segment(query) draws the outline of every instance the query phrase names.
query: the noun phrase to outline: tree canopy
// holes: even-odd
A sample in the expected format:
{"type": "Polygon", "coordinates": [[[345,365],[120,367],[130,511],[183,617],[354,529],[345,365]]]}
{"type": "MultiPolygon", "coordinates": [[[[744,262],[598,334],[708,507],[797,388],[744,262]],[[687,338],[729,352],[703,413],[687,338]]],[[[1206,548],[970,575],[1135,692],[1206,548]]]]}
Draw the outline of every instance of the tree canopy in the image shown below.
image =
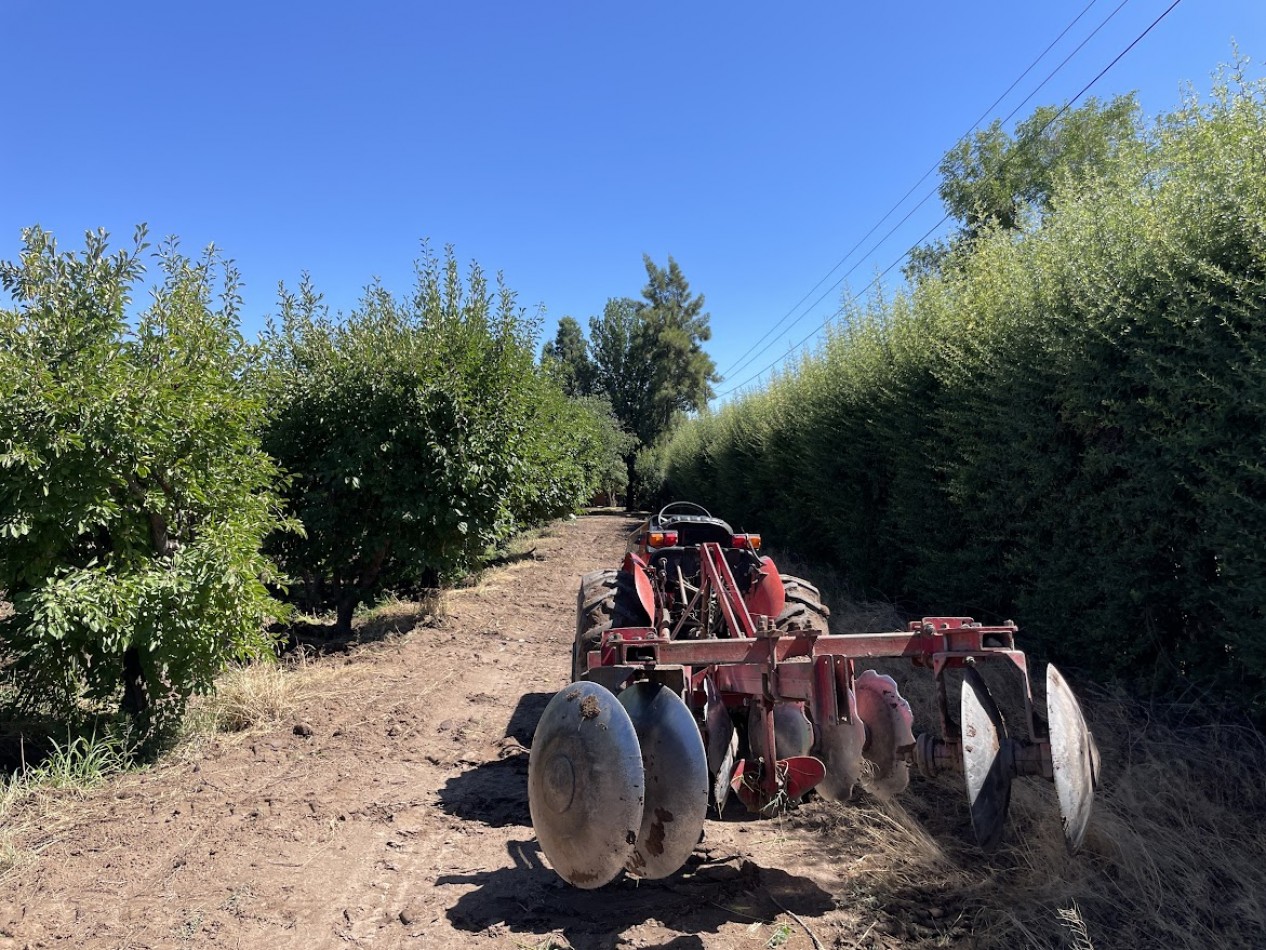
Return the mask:
{"type": "Polygon", "coordinates": [[[572,316],[562,316],[555,338],[543,347],[542,356],[543,362],[552,367],[557,374],[562,387],[569,397],[590,395],[594,392],[593,363],[589,358],[588,345],[579,323],[572,316]]]}
{"type": "Polygon", "coordinates": [[[643,255],[647,279],[640,298],[611,297],[600,315],[589,318],[589,340],[581,336],[579,324],[572,317],[561,318],[556,338],[544,348],[543,359],[556,365],[561,378],[574,394],[603,396],[622,427],[636,438],[625,448],[626,463],[632,473],[637,446],[650,446],[668,431],[676,415],[703,409],[713,394],[712,384],[719,381],[713,361],[702,345],[711,338],[710,315],[704,309],[704,295],[693,294],[679,264],[670,256],[666,267],[660,267],[647,255],[643,255]]]}
{"type": "Polygon", "coordinates": [[[207,690],[225,662],[267,652],[265,622],[283,611],[264,587],[278,575],[260,551],[263,536],[284,525],[272,487],[278,472],[259,446],[260,398],[243,382],[251,357],[237,330],[237,274],[212,248],[199,260],[188,259],[169,241],[159,253],[163,277],[149,307],[133,322],[125,313],[143,270],[144,230],[139,228],[133,250],[109,254],[106,233],[88,234],[84,253],[60,252],[50,234],[36,228],[25,230],[21,261],[0,266],[0,280],[18,305],[0,312],[0,585],[14,609],[0,624],[0,636],[24,700],[72,716],[89,704],[119,701],[145,734],[178,716],[190,694],[207,690]]]}
{"type": "Polygon", "coordinates": [[[477,264],[463,277],[450,249],[442,259],[427,252],[419,263],[417,287],[404,299],[373,285],[353,312],[333,320],[306,277],[296,293],[281,289],[280,323],[270,326],[263,343],[267,358],[261,381],[270,409],[264,444],[291,476],[285,496],[305,528],[305,536],[277,536],[272,543],[282,565],[302,580],[310,607],[335,606],[340,629],[349,630],[354,609],[388,585],[429,586],[470,569],[521,527],[558,516],[589,500],[601,483],[610,452],[609,416],[568,398],[533,362],[536,326],[524,318],[508,288],[490,286],[477,264]]]}
{"type": "Polygon", "coordinates": [[[914,249],[906,276],[937,270],[955,248],[967,246],[989,228],[1020,229],[1028,215],[1047,213],[1063,179],[1084,180],[1115,164],[1124,151],[1145,147],[1140,111],[1133,93],[1104,102],[1093,97],[1080,106],[1066,111],[1056,106],[1040,106],[1009,134],[998,121],[962,140],[944,156],[939,168],[941,179],[938,191],[947,212],[960,226],[955,237],[914,249]]]}

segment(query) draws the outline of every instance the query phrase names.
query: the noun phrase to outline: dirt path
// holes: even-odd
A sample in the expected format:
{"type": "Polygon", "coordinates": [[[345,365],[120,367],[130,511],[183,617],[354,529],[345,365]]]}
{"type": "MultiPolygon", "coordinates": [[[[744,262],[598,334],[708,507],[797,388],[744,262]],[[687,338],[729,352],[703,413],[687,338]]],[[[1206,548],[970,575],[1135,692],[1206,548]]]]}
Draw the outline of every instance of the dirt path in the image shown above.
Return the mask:
{"type": "Polygon", "coordinates": [[[441,625],[318,662],[309,673],[329,685],[293,722],[251,736],[216,739],[194,757],[109,784],[17,843],[40,855],[0,887],[0,950],[22,947],[506,947],[811,948],[814,936],[826,947],[903,946],[856,883],[864,846],[846,840],[820,804],[784,821],[708,821],[705,838],[682,873],[662,882],[619,881],[595,893],[569,888],[545,865],[532,833],[526,799],[527,747],[545,702],[566,683],[578,575],[617,562],[629,520],[594,515],[561,525],[537,543],[537,557],[496,570],[479,587],[455,592],[441,625]]]}

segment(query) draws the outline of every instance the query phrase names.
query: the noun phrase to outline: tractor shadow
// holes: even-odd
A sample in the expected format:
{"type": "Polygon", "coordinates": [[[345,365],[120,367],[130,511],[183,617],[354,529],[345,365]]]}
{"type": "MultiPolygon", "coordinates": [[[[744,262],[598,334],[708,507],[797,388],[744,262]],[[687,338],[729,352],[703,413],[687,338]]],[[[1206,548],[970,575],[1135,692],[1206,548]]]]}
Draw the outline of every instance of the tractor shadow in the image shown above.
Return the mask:
{"type": "Polygon", "coordinates": [[[476,821],[492,827],[531,826],[527,786],[528,751],[538,720],[554,693],[527,693],[521,696],[507,724],[504,738],[496,744],[495,758],[474,765],[446,782],[438,793],[438,802],[443,812],[465,820],[476,821]]]}
{"type": "Polygon", "coordinates": [[[575,950],[596,950],[615,947],[626,930],[648,923],[679,934],[660,946],[661,950],[694,950],[704,945],[696,934],[716,932],[726,924],[772,923],[784,910],[810,918],[830,912],[835,906],[830,894],[807,878],[764,867],[733,854],[720,855],[710,851],[694,853],[680,872],[662,881],[640,881],[624,877],[602,888],[600,894],[569,886],[545,865],[535,840],[511,841],[506,844],[513,867],[462,875],[445,875],[437,879],[436,886],[473,885],[446,912],[453,927],[473,934],[501,924],[514,933],[537,935],[561,932],[575,950]]]}

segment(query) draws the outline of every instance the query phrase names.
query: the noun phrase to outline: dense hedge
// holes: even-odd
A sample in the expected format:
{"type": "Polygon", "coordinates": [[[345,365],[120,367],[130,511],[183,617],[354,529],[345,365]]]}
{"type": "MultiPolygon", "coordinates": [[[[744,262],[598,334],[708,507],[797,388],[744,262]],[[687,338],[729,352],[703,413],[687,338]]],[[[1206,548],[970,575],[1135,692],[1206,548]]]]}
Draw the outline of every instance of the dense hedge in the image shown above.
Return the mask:
{"type": "Polygon", "coordinates": [[[1155,123],[1144,144],[1109,166],[1060,184],[1050,211],[1021,230],[986,235],[942,272],[892,300],[874,299],[836,326],[819,350],[765,389],[687,425],[662,451],[671,492],[698,499],[791,545],[844,567],[860,589],[900,598],[914,609],[1015,617],[1051,656],[1164,689],[1195,680],[1261,712],[1266,682],[1266,348],[1266,94],[1257,86],[1218,89],[1210,104],[1191,103],[1155,123]]]}

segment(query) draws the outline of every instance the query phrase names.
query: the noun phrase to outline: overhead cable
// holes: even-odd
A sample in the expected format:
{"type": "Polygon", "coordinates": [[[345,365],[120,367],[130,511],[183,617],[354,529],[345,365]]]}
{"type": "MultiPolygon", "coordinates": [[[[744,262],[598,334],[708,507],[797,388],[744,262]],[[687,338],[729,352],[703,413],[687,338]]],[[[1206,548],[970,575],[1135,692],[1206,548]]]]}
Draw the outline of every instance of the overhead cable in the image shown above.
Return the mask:
{"type": "MultiPolygon", "coordinates": [[[[1038,129],[1036,133],[1034,133],[1032,138],[1035,139],[1041,138],[1043,133],[1046,133],[1046,130],[1066,113],[1076,102],[1078,100],[1088,91],[1111,70],[1124,56],[1141,42],[1143,38],[1160,24],[1162,20],[1169,16],[1172,10],[1183,1],[1181,0],[1172,0],[1172,3],[1163,10],[1161,14],[1154,20],[1140,33],[1121,51],[1105,66],[1096,74],[1093,80],[1091,80],[1078,91],[1077,94],[1064,104],[1060,110],[1056,111],[1055,115],[1054,115],[1043,124],[1041,129],[1038,129]]],[[[722,391],[718,396],[726,396],[740,389],[758,379],[783,361],[797,351],[812,339],[826,327],[831,322],[844,312],[844,305],[843,305],[828,315],[827,319],[823,320],[814,331],[793,346],[790,347],[785,353],[763,369],[755,373],[755,375],[749,376],[740,383],[722,391]]],[[[872,288],[886,275],[897,265],[903,261],[909,256],[910,251],[905,251],[897,258],[878,274],[862,289],[860,294],[853,294],[849,295],[849,303],[855,301],[872,288]]],[[[947,212],[943,217],[926,232],[915,242],[910,250],[913,250],[914,247],[918,247],[922,243],[943,224],[949,219],[949,215],[947,212]]],[[[819,296],[818,300],[813,302],[815,307],[825,298],[825,294],[829,294],[837,286],[854,270],[856,270],[857,265],[853,265],[852,269],[851,269],[838,280],[821,296],[819,296]]],[[[909,216],[931,197],[931,194],[924,196],[923,200],[913,209],[895,226],[900,228],[900,224],[905,222],[905,219],[911,217],[909,216]]],[[[881,246],[896,228],[892,228],[878,243],[867,252],[867,257],[881,246]]],[[[1122,2],[1108,17],[1110,20],[1129,0],[1122,0],[1122,2]]],[[[1083,46],[1091,38],[1087,37],[1085,41],[1082,41],[1081,46],[1077,47],[1074,52],[1070,53],[1070,56],[1065,58],[1065,63],[1083,46]]],[[[1033,94],[1029,94],[1028,98],[1024,100],[1024,103],[1020,103],[1020,105],[1007,116],[1009,120],[1010,115],[1014,115],[1016,111],[1024,105],[1028,100],[1033,98],[1033,94]]],[[[791,326],[793,326],[811,312],[813,308],[811,308],[791,323],[791,326]]],[[[1055,73],[1051,72],[1051,76],[1047,76],[1047,80],[1043,80],[1043,84],[1052,77],[1055,73]]],[[[1098,33],[1098,31],[1104,24],[1100,24],[1099,28],[1096,28],[1095,32],[1098,33]]],[[[1062,62],[1059,68],[1058,66],[1056,71],[1063,66],[1062,62]]],[[[1005,167],[1005,159],[1002,166],[1005,167]]],[[[823,282],[819,281],[819,286],[823,282]]],[[[1089,34],[1093,37],[1094,33],[1089,34]]],[[[1105,24],[1108,20],[1104,20],[1105,24]]],[[[1041,89],[1040,85],[1037,89],[1041,89]]],[[[864,256],[861,260],[865,260],[864,256]]],[[[1037,90],[1034,90],[1035,95],[1037,90]]]]}
{"type": "MultiPolygon", "coordinates": [[[[1179,5],[1183,0],[1172,0],[1169,6],[1157,17],[1069,100],[1033,135],[1031,140],[1038,139],[1127,54],[1179,5]]],[[[846,307],[842,306],[833,312],[807,336],[791,347],[786,353],[743,381],[719,393],[718,397],[724,397],[748,385],[782,362],[810,341],[834,319],[844,312],[846,307]]],[[[873,287],[894,268],[909,256],[910,250],[906,250],[868,283],[859,294],[850,294],[850,302],[858,299],[873,287]]],[[[911,248],[917,247],[950,218],[948,211],[938,222],[925,232],[911,248]]],[[[1007,165],[1004,158],[1003,169],[1007,165]]]]}

